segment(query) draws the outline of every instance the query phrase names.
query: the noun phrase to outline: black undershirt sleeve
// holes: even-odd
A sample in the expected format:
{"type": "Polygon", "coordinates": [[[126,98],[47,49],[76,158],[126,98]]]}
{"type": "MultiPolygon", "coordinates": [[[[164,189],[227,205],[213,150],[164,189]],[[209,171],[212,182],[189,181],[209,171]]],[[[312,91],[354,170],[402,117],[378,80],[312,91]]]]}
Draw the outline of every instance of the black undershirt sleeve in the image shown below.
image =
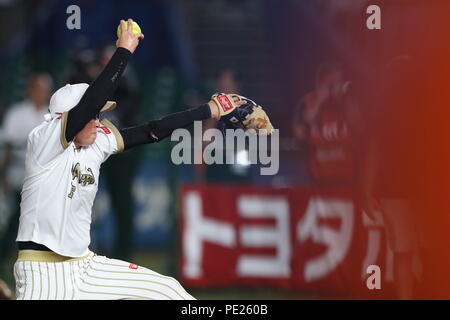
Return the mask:
{"type": "Polygon", "coordinates": [[[68,112],[65,136],[67,141],[72,141],[76,134],[92,119],[96,117],[106,102],[111,97],[118,85],[120,78],[124,71],[131,53],[129,50],[120,47],[116,49],[114,54],[104,69],[88,88],[78,104],[68,112]]]}
{"type": "Polygon", "coordinates": [[[211,112],[208,103],[195,108],[193,108],[166,116],[158,120],[153,120],[143,125],[123,129],[119,130],[123,138],[125,150],[129,149],[135,146],[156,142],[158,142],[169,136],[175,130],[179,128],[183,128],[188,126],[197,120],[203,120],[211,118],[211,112]]]}

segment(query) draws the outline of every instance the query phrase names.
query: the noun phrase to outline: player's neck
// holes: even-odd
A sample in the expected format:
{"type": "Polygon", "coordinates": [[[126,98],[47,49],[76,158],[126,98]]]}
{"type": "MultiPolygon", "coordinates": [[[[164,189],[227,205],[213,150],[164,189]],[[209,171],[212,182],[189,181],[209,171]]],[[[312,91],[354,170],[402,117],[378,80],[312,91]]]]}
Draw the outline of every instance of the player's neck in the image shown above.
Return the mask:
{"type": "Polygon", "coordinates": [[[81,151],[82,146],[80,145],[76,142],[74,142],[74,150],[78,152],[81,151]]]}

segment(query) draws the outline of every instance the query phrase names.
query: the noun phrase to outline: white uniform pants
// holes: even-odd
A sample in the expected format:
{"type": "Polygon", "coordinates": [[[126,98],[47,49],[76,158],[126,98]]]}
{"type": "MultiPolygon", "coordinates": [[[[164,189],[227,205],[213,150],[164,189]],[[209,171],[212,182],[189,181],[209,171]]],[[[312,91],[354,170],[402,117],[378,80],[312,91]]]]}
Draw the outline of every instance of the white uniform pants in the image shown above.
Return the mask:
{"type": "Polygon", "coordinates": [[[129,299],[186,300],[195,299],[185,291],[178,281],[173,278],[159,274],[149,269],[119,260],[111,259],[91,253],[81,258],[72,258],[64,257],[52,252],[29,250],[21,250],[14,266],[14,274],[16,282],[16,296],[18,300],[26,299],[51,300],[59,299],[66,300],[106,300],[129,299]]]}

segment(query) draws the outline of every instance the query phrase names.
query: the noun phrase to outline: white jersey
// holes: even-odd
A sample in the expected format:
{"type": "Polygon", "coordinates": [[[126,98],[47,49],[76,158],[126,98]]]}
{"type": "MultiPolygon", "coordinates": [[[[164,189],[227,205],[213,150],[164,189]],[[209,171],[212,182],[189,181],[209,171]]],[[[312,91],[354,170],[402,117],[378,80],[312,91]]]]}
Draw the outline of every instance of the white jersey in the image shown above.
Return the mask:
{"type": "Polygon", "coordinates": [[[46,246],[54,252],[63,256],[72,257],[81,257],[89,253],[91,216],[91,210],[98,187],[100,166],[111,154],[123,151],[123,140],[117,129],[106,119],[101,121],[103,126],[99,128],[95,142],[91,145],[77,150],[73,142],[67,143],[64,135],[67,117],[67,112],[60,117],[43,123],[32,131],[28,137],[26,161],[26,175],[22,191],[21,213],[17,241],[32,241],[46,246]]]}
{"type": "Polygon", "coordinates": [[[53,251],[20,250],[14,266],[17,299],[74,299],[79,300],[102,299],[168,299],[177,300],[194,299],[175,279],[134,264],[97,255],[89,250],[90,238],[91,210],[98,187],[100,165],[112,154],[124,150],[123,139],[115,127],[107,120],[102,120],[95,142],[88,147],[77,151],[73,143],[67,143],[64,135],[67,113],[60,118],[54,119],[39,126],[30,133],[28,140],[26,166],[26,176],[22,193],[20,224],[17,241],[32,241],[46,246],[53,251]]]}

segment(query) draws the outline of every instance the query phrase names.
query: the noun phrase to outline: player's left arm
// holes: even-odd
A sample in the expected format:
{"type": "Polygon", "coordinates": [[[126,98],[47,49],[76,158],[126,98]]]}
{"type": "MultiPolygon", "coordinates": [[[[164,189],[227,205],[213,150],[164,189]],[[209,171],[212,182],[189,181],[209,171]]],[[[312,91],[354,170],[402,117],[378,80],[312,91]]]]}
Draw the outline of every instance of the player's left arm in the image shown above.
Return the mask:
{"type": "Polygon", "coordinates": [[[211,102],[198,107],[175,113],[166,116],[158,120],[153,120],[142,125],[119,130],[120,135],[123,140],[123,147],[126,150],[139,145],[157,142],[161,141],[172,134],[173,131],[180,128],[184,128],[190,125],[195,121],[200,121],[212,118],[218,120],[219,118],[219,113],[217,107],[211,102]]]}
{"type": "Polygon", "coordinates": [[[215,94],[208,103],[198,107],[168,115],[158,120],[153,120],[142,125],[118,130],[110,123],[106,125],[113,132],[117,142],[117,149],[112,153],[117,153],[135,146],[162,141],[162,140],[171,135],[174,130],[187,127],[195,121],[200,121],[213,118],[224,123],[227,128],[235,129],[240,128],[247,129],[253,129],[255,134],[272,134],[273,128],[263,108],[247,98],[233,94],[215,94]]]}
{"type": "Polygon", "coordinates": [[[133,127],[121,129],[116,128],[111,122],[106,119],[101,120],[101,125],[99,129],[99,133],[92,148],[99,158],[100,162],[104,162],[110,155],[115,154],[139,145],[147,144],[161,141],[172,133],[176,129],[185,127],[197,120],[203,120],[211,118],[219,119],[218,111],[216,106],[211,103],[202,105],[198,107],[175,113],[166,116],[158,120],[152,120],[145,124],[133,127]]]}

